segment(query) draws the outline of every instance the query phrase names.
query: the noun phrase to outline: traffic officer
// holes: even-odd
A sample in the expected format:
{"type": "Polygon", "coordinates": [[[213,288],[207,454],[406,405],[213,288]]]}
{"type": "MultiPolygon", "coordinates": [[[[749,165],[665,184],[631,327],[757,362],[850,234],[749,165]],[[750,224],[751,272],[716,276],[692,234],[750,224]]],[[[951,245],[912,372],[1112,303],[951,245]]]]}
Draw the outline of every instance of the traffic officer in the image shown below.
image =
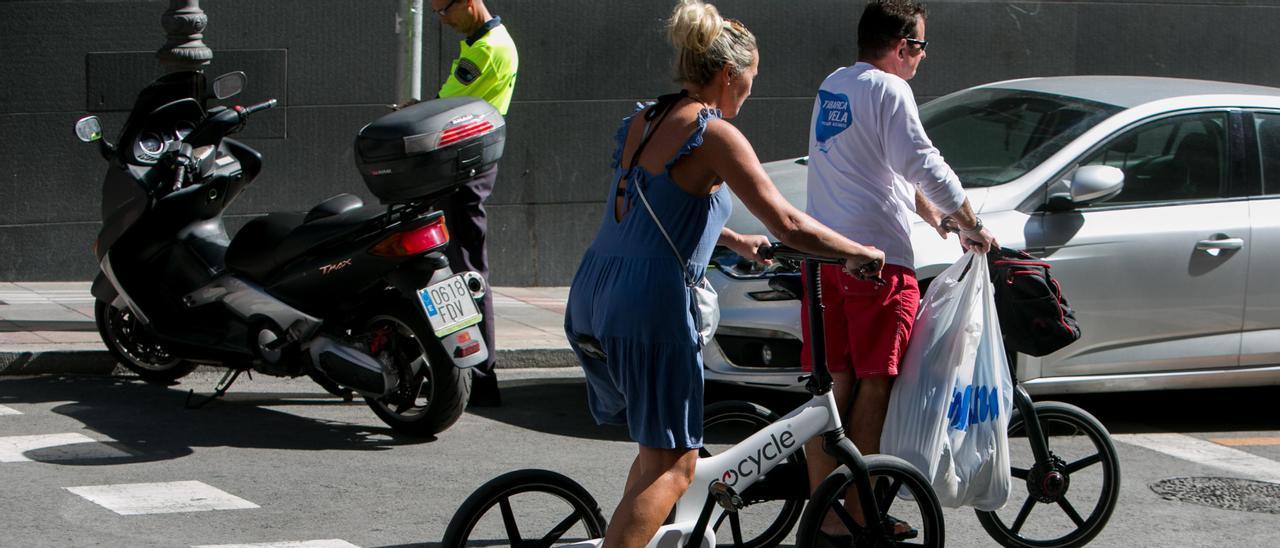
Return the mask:
{"type": "MultiPolygon", "coordinates": [[[[453,62],[448,77],[438,93],[438,97],[470,96],[482,98],[492,104],[504,117],[507,113],[517,76],[518,56],[515,44],[500,17],[492,16],[482,0],[431,0],[430,5],[441,21],[465,37],[460,44],[460,54],[453,62]]],[[[497,174],[497,164],[479,175],[438,204],[444,212],[451,240],[447,255],[455,270],[464,269],[479,272],[488,282],[489,274],[486,241],[487,221],[483,203],[492,191],[497,174]]],[[[484,340],[490,351],[488,360],[474,369],[470,406],[497,406],[501,403],[495,370],[494,320],[492,294],[487,292],[482,303],[484,321],[481,325],[484,340]]]]}

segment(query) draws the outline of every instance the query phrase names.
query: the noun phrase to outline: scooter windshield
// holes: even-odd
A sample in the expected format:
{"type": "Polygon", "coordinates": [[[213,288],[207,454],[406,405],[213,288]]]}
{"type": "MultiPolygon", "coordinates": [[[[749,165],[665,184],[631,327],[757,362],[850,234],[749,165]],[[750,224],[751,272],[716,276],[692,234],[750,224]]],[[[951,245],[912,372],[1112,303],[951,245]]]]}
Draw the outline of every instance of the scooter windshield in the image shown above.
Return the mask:
{"type": "Polygon", "coordinates": [[[164,75],[156,79],[139,93],[121,136],[122,145],[127,144],[124,140],[138,125],[143,123],[157,108],[181,99],[191,98],[198,102],[202,109],[206,109],[207,89],[207,79],[201,71],[181,71],[164,75]]]}

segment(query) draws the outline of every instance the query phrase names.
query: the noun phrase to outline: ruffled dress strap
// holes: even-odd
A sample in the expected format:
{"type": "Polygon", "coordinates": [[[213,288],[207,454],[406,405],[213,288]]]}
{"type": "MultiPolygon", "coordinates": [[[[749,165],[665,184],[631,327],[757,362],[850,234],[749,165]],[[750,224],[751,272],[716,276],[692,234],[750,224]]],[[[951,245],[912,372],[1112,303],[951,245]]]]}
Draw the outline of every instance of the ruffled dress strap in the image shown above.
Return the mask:
{"type": "Polygon", "coordinates": [[[692,134],[685,143],[669,161],[665,164],[664,171],[669,173],[674,164],[703,144],[704,136],[708,123],[712,118],[721,119],[722,115],[720,109],[705,107],[699,110],[697,118],[698,127],[692,134]]]}
{"type": "Polygon", "coordinates": [[[611,168],[616,170],[621,168],[621,162],[626,140],[632,120],[645,109],[656,103],[651,101],[649,102],[637,102],[631,115],[624,118],[615,135],[615,149],[612,157],[611,168]]]}

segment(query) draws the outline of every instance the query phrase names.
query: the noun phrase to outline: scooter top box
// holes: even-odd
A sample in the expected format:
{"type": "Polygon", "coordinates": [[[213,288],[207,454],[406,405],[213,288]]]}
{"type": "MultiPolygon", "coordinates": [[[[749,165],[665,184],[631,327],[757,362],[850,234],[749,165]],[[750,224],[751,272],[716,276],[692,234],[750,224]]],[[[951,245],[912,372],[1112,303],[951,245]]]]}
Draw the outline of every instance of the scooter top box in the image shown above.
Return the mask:
{"type": "Polygon", "coordinates": [[[450,191],[491,167],[501,158],[505,143],[505,121],[495,108],[482,99],[471,97],[452,97],[421,102],[385,115],[362,128],[355,139],[356,163],[370,191],[384,203],[398,203],[427,199],[450,191]]]}

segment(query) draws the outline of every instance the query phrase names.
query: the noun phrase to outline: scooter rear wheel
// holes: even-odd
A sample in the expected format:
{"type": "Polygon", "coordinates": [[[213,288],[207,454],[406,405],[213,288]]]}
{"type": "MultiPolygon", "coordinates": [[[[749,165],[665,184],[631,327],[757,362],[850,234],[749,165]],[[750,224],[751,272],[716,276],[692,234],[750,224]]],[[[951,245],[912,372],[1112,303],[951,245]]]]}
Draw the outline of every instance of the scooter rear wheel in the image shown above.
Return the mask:
{"type": "Polygon", "coordinates": [[[166,385],[174,384],[179,379],[189,374],[196,368],[197,364],[173,356],[142,326],[128,309],[118,309],[105,302],[97,301],[95,305],[95,320],[99,333],[109,352],[115,360],[147,382],[166,385]]]}
{"type": "Polygon", "coordinates": [[[390,300],[369,308],[376,311],[357,323],[357,337],[373,339],[381,336],[386,338],[379,350],[372,353],[380,360],[390,360],[400,376],[400,385],[391,395],[381,398],[365,398],[366,402],[378,417],[399,433],[415,436],[429,437],[445,430],[460,418],[470,395],[471,371],[457,368],[444,352],[434,334],[420,312],[400,300],[390,300]]]}

